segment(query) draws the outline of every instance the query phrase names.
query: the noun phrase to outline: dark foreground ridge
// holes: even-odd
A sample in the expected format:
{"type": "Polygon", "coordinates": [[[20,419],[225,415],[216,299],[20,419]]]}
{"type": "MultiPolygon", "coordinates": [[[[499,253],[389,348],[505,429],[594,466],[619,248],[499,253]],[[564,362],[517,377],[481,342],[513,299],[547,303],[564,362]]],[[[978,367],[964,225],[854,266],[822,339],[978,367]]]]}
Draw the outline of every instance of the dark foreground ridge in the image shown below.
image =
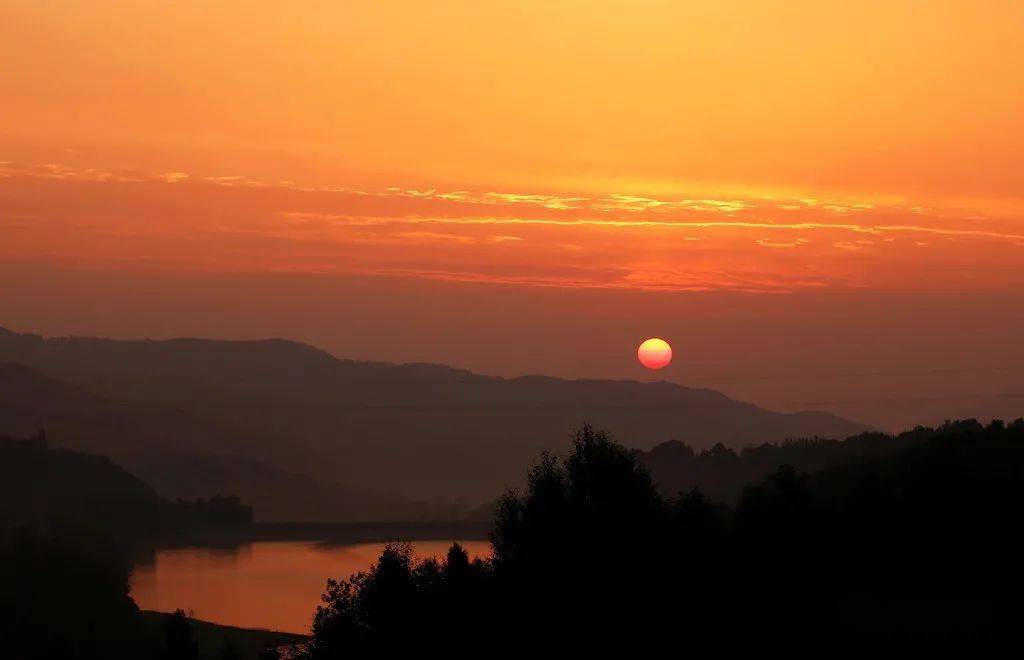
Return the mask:
{"type": "MultiPolygon", "coordinates": [[[[668,496],[656,487],[639,454],[586,425],[578,431],[566,456],[542,454],[529,473],[526,488],[500,498],[491,530],[493,557],[473,560],[456,544],[442,560],[416,561],[408,543],[391,543],[367,572],[329,582],[307,642],[289,651],[313,660],[398,650],[492,648],[498,639],[502,651],[556,646],[586,649],[624,643],[633,648],[658,642],[680,648],[828,649],[840,645],[985,643],[1017,634],[1024,577],[1019,521],[1024,513],[1024,420],[983,425],[968,419],[898,437],[895,451],[847,456],[838,464],[812,472],[781,465],[745,488],[734,507],[715,502],[694,487],[668,496]]],[[[128,565],[121,544],[90,526],[76,528],[66,517],[63,525],[0,524],[0,649],[10,658],[150,658],[193,660],[200,656],[197,625],[182,614],[165,617],[158,631],[128,596],[128,565]]],[[[84,469],[101,471],[117,493],[150,497],[145,486],[102,459],[85,457],[84,469]]],[[[276,642],[260,649],[222,640],[216,658],[277,657],[276,642]]],[[[58,454],[58,461],[83,459],[58,454]]],[[[20,445],[15,451],[40,451],[20,445]]]]}
{"type": "Polygon", "coordinates": [[[863,644],[985,642],[1016,634],[1024,575],[1019,557],[1024,548],[1016,526],[1024,510],[1024,420],[1006,426],[1000,421],[984,427],[973,421],[949,423],[901,451],[850,461],[809,475],[784,464],[765,480],[747,486],[734,509],[716,504],[696,489],[670,497],[661,496],[635,455],[588,426],[580,430],[566,458],[543,457],[530,472],[528,488],[502,498],[492,534],[494,557],[489,561],[471,561],[456,544],[443,561],[414,562],[409,545],[388,546],[371,571],[330,584],[315,618],[308,657],[319,660],[341,658],[354,651],[393,649],[417,640],[455,639],[530,648],[555,643],[577,648],[657,642],[688,648],[828,649],[863,644]]]}

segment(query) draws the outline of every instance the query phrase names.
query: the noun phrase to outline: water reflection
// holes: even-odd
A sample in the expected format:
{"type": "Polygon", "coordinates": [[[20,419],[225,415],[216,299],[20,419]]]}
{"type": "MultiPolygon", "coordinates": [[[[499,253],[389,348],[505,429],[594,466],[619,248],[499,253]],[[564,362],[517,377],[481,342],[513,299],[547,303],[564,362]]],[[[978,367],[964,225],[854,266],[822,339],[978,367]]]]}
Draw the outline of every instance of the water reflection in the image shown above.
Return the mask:
{"type": "MultiPolygon", "coordinates": [[[[152,562],[138,565],[132,575],[132,596],[142,609],[168,611],[180,608],[200,619],[228,625],[306,633],[328,577],[342,578],[369,567],[376,560],[384,546],[381,542],[341,545],[307,541],[272,541],[240,544],[229,548],[194,547],[157,550],[152,562]]],[[[447,541],[418,541],[413,545],[419,557],[442,556],[451,544],[447,541]]],[[[490,549],[487,541],[462,541],[471,556],[488,556],[490,549]]]]}

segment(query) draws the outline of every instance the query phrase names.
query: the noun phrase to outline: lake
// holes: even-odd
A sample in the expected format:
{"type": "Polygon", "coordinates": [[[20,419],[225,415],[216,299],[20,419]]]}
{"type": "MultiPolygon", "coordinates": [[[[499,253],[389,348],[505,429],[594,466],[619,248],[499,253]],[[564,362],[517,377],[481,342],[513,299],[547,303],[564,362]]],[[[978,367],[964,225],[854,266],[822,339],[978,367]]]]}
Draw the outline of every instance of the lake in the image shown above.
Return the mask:
{"type": "MultiPolygon", "coordinates": [[[[270,534],[271,540],[244,541],[228,547],[195,546],[157,549],[147,560],[137,565],[131,577],[131,595],[143,610],[171,611],[180,608],[198,619],[226,625],[301,633],[308,633],[313,614],[329,577],[344,578],[373,565],[384,546],[384,539],[397,537],[389,535],[375,541],[362,540],[374,532],[353,535],[356,541],[273,539],[282,534],[270,534]]],[[[447,551],[452,541],[433,539],[412,540],[417,557],[442,557],[447,551]]],[[[480,538],[459,540],[472,557],[490,555],[490,543],[480,538]]]]}

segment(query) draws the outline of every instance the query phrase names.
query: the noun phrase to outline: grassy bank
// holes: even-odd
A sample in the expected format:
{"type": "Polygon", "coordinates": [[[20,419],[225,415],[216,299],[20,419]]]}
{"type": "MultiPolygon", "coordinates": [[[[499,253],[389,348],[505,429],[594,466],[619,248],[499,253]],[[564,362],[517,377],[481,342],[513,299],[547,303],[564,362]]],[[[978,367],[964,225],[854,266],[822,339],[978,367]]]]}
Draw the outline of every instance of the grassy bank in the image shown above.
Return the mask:
{"type": "MultiPolygon", "coordinates": [[[[237,658],[241,660],[258,660],[273,657],[268,651],[277,648],[281,649],[305,642],[308,638],[303,635],[259,629],[250,629],[221,625],[190,618],[189,622],[198,648],[200,660],[218,660],[225,657],[237,658]],[[234,655],[226,654],[225,649],[233,649],[234,655]]],[[[145,610],[142,614],[147,624],[157,635],[162,632],[164,624],[172,615],[168,613],[145,610]]],[[[281,657],[287,657],[286,651],[281,657]]]]}

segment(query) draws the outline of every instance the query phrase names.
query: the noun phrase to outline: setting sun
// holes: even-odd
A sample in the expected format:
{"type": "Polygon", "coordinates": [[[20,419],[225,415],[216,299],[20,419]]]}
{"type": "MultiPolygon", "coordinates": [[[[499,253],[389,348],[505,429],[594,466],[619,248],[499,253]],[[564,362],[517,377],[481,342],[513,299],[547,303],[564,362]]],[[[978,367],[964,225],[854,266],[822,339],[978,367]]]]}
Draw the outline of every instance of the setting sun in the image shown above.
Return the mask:
{"type": "Polygon", "coordinates": [[[637,351],[637,355],[641,364],[648,369],[655,370],[666,367],[672,361],[672,350],[669,344],[665,341],[659,338],[650,338],[643,342],[639,347],[637,351]]]}

